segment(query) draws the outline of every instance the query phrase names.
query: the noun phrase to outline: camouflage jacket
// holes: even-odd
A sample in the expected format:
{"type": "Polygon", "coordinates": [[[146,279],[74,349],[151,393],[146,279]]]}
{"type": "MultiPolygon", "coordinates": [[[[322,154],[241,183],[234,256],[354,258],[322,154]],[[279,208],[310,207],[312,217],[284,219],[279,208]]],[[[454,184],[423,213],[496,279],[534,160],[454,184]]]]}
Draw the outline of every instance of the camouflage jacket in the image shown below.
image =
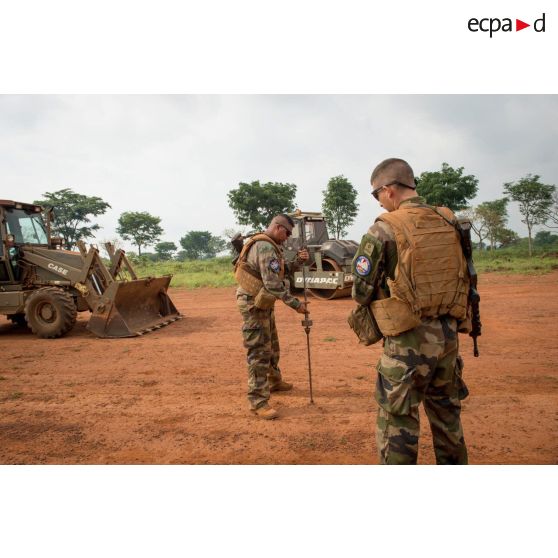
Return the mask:
{"type": "MultiPolygon", "coordinates": [[[[296,309],[300,306],[300,301],[295,297],[290,294],[290,287],[288,279],[281,278],[280,274],[282,266],[273,246],[269,242],[263,241],[256,241],[249,250],[246,262],[250,267],[259,272],[266,290],[291,308],[296,309]]],[[[301,264],[297,257],[294,262],[288,263],[283,260],[286,276],[289,270],[293,271],[299,268],[301,264]]],[[[250,296],[242,287],[238,287],[237,294],[247,295],[250,296]]]]}

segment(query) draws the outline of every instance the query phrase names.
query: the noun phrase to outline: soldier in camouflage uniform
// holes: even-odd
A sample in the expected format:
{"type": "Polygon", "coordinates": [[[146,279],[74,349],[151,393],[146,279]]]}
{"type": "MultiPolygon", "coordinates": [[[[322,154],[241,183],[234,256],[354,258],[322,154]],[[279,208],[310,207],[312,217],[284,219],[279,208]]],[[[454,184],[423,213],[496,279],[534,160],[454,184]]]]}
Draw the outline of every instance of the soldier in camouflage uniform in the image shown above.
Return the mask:
{"type": "Polygon", "coordinates": [[[414,174],[409,164],[400,159],[388,159],[377,166],[371,177],[372,194],[389,213],[379,217],[364,236],[353,263],[354,277],[353,297],[359,305],[369,305],[379,337],[384,336],[384,351],[377,365],[378,374],[375,395],[378,405],[376,437],[380,464],[417,464],[419,429],[419,404],[423,402],[432,432],[437,464],[467,464],[467,454],[460,417],[461,401],[469,394],[462,378],[463,361],[458,353],[458,331],[466,331],[466,299],[462,298],[468,284],[462,276],[464,257],[455,243],[459,242],[438,211],[443,211],[450,221],[453,214],[446,208],[430,208],[415,192],[414,174]],[[430,257],[427,269],[422,269],[429,281],[419,289],[435,291],[427,296],[449,297],[452,303],[458,299],[465,307],[441,304],[423,316],[420,312],[410,313],[407,305],[401,313],[400,300],[417,297],[418,283],[407,282],[407,295],[396,292],[396,276],[403,274],[398,263],[402,258],[400,253],[416,267],[430,257]],[[409,226],[422,234],[420,254],[409,252],[413,245],[408,234],[402,234],[398,245],[396,230],[399,226],[396,216],[407,215],[409,226]],[[429,219],[437,228],[421,229],[420,219],[429,219]],[[383,313],[384,303],[397,297],[397,306],[391,306],[389,312],[383,313]],[[445,278],[444,285],[454,285],[446,292],[438,285],[442,274],[445,278]],[[441,266],[439,270],[430,271],[437,263],[441,266]],[[456,257],[444,259],[452,252],[456,257]]]}
{"type": "MultiPolygon", "coordinates": [[[[288,282],[284,278],[285,263],[281,246],[291,234],[294,223],[288,215],[280,214],[273,219],[264,234],[253,237],[253,244],[249,241],[241,253],[239,261],[244,267],[246,277],[257,283],[256,288],[237,276],[240,285],[237,290],[237,304],[243,319],[242,333],[245,347],[247,351],[248,375],[248,399],[251,411],[257,416],[267,420],[277,418],[278,414],[269,404],[270,392],[290,391],[294,385],[283,380],[279,366],[280,351],[273,306],[275,300],[280,300],[299,313],[306,313],[307,305],[290,294],[288,282]],[[264,304],[258,304],[263,294],[264,304]]],[[[291,265],[297,267],[309,258],[307,250],[303,249],[298,252],[296,260],[291,265]]]]}

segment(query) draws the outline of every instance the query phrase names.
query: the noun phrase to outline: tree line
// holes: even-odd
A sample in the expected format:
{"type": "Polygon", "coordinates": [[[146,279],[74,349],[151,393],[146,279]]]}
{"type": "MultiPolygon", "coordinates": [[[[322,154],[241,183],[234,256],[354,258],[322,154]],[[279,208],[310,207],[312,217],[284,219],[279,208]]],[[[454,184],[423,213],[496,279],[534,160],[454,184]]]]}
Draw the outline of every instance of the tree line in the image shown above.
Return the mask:
{"type": "MultiPolygon", "coordinates": [[[[478,239],[478,249],[510,246],[519,241],[519,235],[507,227],[509,202],[518,203],[522,222],[527,226],[529,256],[534,241],[538,244],[550,244],[558,239],[551,231],[539,231],[533,240],[534,227],[543,225],[549,228],[558,228],[558,192],[555,185],[544,184],[538,174],[528,174],[516,181],[502,184],[503,197],[473,206],[469,203],[478,193],[478,180],[473,174],[464,174],[464,167],[454,168],[444,162],[439,171],[425,171],[415,178],[417,192],[428,204],[448,207],[471,221],[473,231],[478,239]]],[[[160,218],[143,211],[122,213],[118,219],[117,234],[137,247],[138,255],[150,260],[192,260],[212,258],[227,249],[228,239],[214,235],[208,231],[188,231],[179,241],[180,248],[173,242],[160,240],[164,233],[160,218]],[[155,252],[144,251],[152,245],[155,252]]],[[[249,183],[242,182],[228,192],[228,202],[238,225],[250,227],[254,231],[264,229],[275,214],[294,212],[297,185],[288,183],[254,181],[249,183]]],[[[72,250],[78,241],[94,237],[100,226],[92,222],[92,218],[104,214],[111,206],[99,197],[82,195],[68,188],[52,192],[46,192],[43,199],[33,202],[55,210],[54,234],[62,237],[66,248],[72,250]]],[[[339,175],[330,179],[322,193],[321,209],[327,221],[330,236],[343,239],[358,214],[357,191],[346,177],[339,175]]],[[[238,231],[229,229],[223,232],[229,239],[238,231]]]]}
{"type": "MultiPolygon", "coordinates": [[[[207,231],[188,231],[179,241],[181,249],[173,242],[160,240],[164,233],[160,218],[145,211],[139,212],[125,212],[120,215],[116,231],[121,239],[129,241],[137,247],[138,255],[152,261],[205,259],[214,257],[225,249],[227,241],[207,231]],[[154,252],[145,252],[145,247],[154,246],[154,252]]],[[[44,198],[33,202],[48,209],[54,209],[53,235],[62,237],[64,248],[71,250],[76,246],[77,242],[95,237],[95,233],[101,226],[92,222],[92,218],[104,214],[111,206],[99,197],[80,194],[67,187],[54,192],[45,192],[44,198]]]]}

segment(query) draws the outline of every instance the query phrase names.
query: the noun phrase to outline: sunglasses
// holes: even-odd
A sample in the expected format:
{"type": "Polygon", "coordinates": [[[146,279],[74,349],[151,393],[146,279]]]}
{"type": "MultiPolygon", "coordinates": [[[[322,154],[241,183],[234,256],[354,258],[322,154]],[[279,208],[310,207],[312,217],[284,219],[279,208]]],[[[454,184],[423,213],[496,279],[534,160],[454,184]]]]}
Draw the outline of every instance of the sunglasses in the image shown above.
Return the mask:
{"type": "Polygon", "coordinates": [[[284,229],[285,229],[287,237],[289,237],[293,234],[292,233],[288,228],[283,225],[279,224],[279,226],[280,226],[284,229]]]}
{"type": "Polygon", "coordinates": [[[372,191],[371,194],[378,202],[379,200],[379,194],[381,190],[390,186],[395,185],[411,189],[416,189],[412,187],[402,183],[398,181],[394,181],[390,183],[389,183],[378,188],[372,191]]]}

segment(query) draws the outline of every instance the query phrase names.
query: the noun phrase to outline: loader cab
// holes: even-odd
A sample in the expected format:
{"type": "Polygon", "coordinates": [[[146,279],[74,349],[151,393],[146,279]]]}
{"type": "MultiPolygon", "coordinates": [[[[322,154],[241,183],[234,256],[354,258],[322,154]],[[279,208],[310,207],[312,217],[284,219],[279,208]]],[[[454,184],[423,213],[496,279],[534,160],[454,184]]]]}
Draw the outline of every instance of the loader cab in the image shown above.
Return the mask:
{"type": "Polygon", "coordinates": [[[19,208],[5,208],[5,217],[6,231],[7,235],[12,235],[16,246],[29,244],[49,247],[48,233],[44,224],[40,211],[31,211],[27,209],[19,208]]]}
{"type": "Polygon", "coordinates": [[[293,215],[293,219],[295,223],[291,235],[285,244],[285,248],[288,250],[296,251],[302,247],[303,243],[302,227],[304,227],[304,234],[307,245],[320,245],[329,239],[325,220],[321,217],[305,216],[300,217],[293,215]]]}
{"type": "Polygon", "coordinates": [[[21,247],[26,245],[49,246],[49,236],[41,214],[42,207],[5,200],[0,200],[0,233],[1,237],[0,248],[0,283],[18,282],[21,272],[18,262],[21,247]]]}

